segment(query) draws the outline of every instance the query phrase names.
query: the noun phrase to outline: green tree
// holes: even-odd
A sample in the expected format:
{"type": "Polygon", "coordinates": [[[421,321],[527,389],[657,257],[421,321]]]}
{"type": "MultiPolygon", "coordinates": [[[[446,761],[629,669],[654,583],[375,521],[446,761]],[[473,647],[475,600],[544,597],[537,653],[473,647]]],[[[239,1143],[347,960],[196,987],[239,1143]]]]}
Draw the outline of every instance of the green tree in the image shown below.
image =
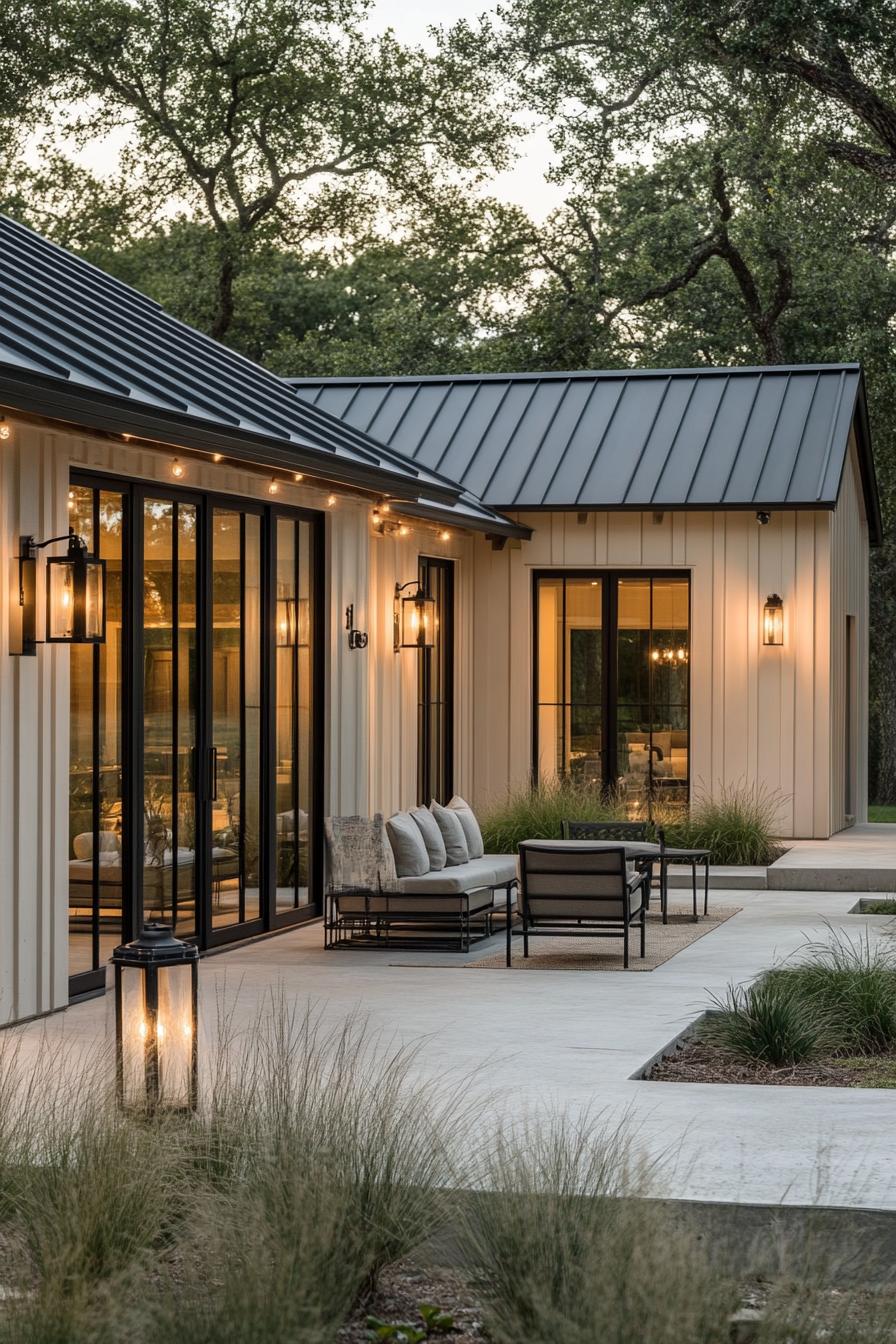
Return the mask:
{"type": "Polygon", "coordinates": [[[447,51],[435,56],[400,43],[390,31],[371,37],[366,29],[370,0],[246,0],[238,6],[218,0],[59,0],[45,10],[32,42],[52,53],[55,98],[75,145],[96,144],[114,132],[127,132],[117,188],[131,229],[145,233],[167,223],[178,213],[207,224],[214,238],[214,303],[208,329],[220,339],[234,324],[236,280],[252,249],[273,241],[299,248],[358,235],[384,209],[431,202],[449,172],[473,179],[505,162],[508,123],[492,95],[490,72],[468,67],[447,51]]]}

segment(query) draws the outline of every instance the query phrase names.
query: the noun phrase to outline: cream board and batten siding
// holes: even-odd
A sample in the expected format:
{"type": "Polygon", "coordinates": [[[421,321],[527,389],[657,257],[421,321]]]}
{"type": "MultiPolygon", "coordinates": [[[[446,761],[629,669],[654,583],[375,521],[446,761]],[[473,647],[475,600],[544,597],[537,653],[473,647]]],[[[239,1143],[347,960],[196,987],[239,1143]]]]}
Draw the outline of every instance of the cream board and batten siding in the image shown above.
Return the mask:
{"type": "Polygon", "coordinates": [[[532,571],[538,569],[681,569],[691,575],[691,785],[711,791],[722,782],[755,781],[782,795],[778,824],[783,836],[823,837],[831,833],[831,513],[775,511],[768,526],[759,526],[752,511],[666,512],[659,523],[652,513],[590,512],[584,525],[574,512],[518,514],[517,519],[533,528],[532,540],[494,552],[482,541],[475,546],[473,639],[474,675],[472,795],[480,806],[528,778],[531,763],[532,687],[532,571]],[[781,592],[785,603],[785,643],[781,649],[762,645],[761,616],[767,594],[781,592]]]}
{"type": "Polygon", "coordinates": [[[369,533],[370,577],[369,638],[370,683],[369,792],[371,811],[382,811],[386,816],[417,803],[418,656],[411,650],[393,650],[393,618],[395,586],[416,579],[421,555],[454,561],[455,605],[455,627],[454,782],[457,793],[470,792],[471,778],[475,662],[472,655],[473,569],[472,559],[476,542],[468,535],[453,533],[448,543],[439,540],[435,531],[412,523],[409,537],[369,533]]]}

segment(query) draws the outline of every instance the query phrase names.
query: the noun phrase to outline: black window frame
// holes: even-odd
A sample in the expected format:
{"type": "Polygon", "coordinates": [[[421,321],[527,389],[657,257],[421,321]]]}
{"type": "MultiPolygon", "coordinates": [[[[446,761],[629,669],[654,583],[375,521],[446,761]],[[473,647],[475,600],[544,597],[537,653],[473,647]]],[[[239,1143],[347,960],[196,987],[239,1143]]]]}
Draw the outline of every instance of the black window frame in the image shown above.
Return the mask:
{"type": "MultiPolygon", "coordinates": [[[[602,786],[609,791],[616,787],[619,781],[617,667],[618,586],[620,580],[686,580],[688,587],[688,645],[692,645],[693,585],[691,568],[625,568],[609,567],[567,568],[538,568],[532,572],[532,663],[531,778],[534,785],[538,785],[539,733],[539,619],[538,606],[539,582],[546,580],[601,580],[602,626],[601,650],[603,662],[601,722],[602,728],[602,786]]],[[[681,782],[690,798],[692,783],[691,661],[689,657],[687,670],[688,774],[681,782]]],[[[565,621],[565,592],[564,588],[564,625],[565,621]]]]}
{"type": "Polygon", "coordinates": [[[422,588],[436,598],[436,630],[433,646],[419,650],[417,676],[417,797],[419,805],[426,805],[433,799],[446,803],[454,792],[455,679],[455,561],[449,558],[420,555],[418,559],[418,580],[422,588]],[[442,654],[445,685],[440,700],[432,699],[433,663],[442,654]],[[440,742],[438,754],[434,753],[432,709],[439,705],[438,721],[440,742]],[[440,577],[437,593],[432,592],[431,576],[436,572],[440,577]],[[441,760],[441,778],[437,780],[434,760],[441,760]]]}
{"type": "MultiPolygon", "coordinates": [[[[325,515],[317,510],[264,502],[254,498],[93,471],[72,465],[69,485],[121,493],[124,516],[122,548],[123,619],[122,640],[122,942],[135,937],[143,924],[141,871],[133,856],[143,834],[143,639],[140,618],[143,609],[142,510],[144,498],[168,499],[197,506],[197,556],[204,560],[197,576],[197,631],[205,652],[199,653],[196,760],[205,765],[211,742],[211,653],[208,627],[211,591],[210,519],[214,507],[250,512],[262,517],[263,619],[274,642],[274,533],[278,516],[311,523],[310,625],[312,644],[311,800],[313,812],[309,836],[309,873],[313,896],[309,906],[277,912],[273,878],[275,863],[274,743],[271,736],[275,712],[269,659],[262,659],[262,682],[267,712],[263,717],[261,801],[264,812],[261,915],[242,924],[213,928],[211,919],[210,844],[196,846],[196,934],[185,938],[205,951],[318,918],[322,912],[324,876],[324,727],[326,715],[325,648],[325,515]]],[[[70,998],[104,991],[107,966],[102,963],[92,971],[69,977],[70,998]]],[[[196,834],[207,836],[206,813],[210,802],[197,787],[196,834]]]]}

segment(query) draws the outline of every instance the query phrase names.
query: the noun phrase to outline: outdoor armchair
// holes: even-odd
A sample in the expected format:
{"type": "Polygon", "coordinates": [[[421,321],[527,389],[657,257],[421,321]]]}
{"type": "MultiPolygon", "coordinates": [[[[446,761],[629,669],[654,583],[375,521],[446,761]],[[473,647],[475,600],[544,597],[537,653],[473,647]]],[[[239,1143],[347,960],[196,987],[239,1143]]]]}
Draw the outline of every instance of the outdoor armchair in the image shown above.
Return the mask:
{"type": "MultiPolygon", "coordinates": [[[[582,841],[525,841],[520,844],[520,885],[519,908],[522,924],[512,932],[523,938],[524,958],[529,956],[529,939],[534,936],[622,937],[624,967],[628,969],[630,930],[634,924],[640,928],[640,956],[645,956],[645,916],[650,877],[649,868],[629,870],[624,846],[614,848],[582,841]]],[[[508,939],[507,965],[511,961],[508,939]]]]}

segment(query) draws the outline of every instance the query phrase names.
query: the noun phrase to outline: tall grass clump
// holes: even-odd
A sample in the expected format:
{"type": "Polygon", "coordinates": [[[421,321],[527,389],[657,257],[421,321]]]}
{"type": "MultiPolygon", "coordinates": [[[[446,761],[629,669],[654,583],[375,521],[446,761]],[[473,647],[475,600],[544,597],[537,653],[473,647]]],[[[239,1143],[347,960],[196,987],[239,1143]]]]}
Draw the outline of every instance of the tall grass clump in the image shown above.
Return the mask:
{"type": "Polygon", "coordinates": [[[722,785],[712,794],[698,793],[692,803],[688,817],[672,817],[665,824],[666,840],[671,847],[709,849],[712,863],[723,865],[769,865],[780,855],[780,847],[775,838],[781,799],[780,795],[761,786],[752,786],[742,782],[731,785],[722,785]]]}
{"type": "Polygon", "coordinates": [[[719,1279],[698,1244],[656,1204],[643,1198],[649,1187],[649,1173],[640,1170],[622,1128],[607,1131],[591,1120],[577,1124],[559,1119],[543,1128],[526,1127],[500,1135],[491,1157],[483,1191],[468,1200],[464,1233],[472,1262],[481,1267],[488,1337],[497,1344],[564,1342],[574,1344],[712,1344],[728,1336],[727,1320],[736,1300],[730,1285],[719,1279]]]}
{"type": "Polygon", "coordinates": [[[807,1061],[825,1049],[830,1039],[830,1025],[826,1016],[813,1011],[786,971],[781,975],[771,975],[750,986],[729,986],[724,996],[711,996],[713,1009],[701,1025],[699,1033],[701,1039],[739,1060],[782,1067],[807,1061]]]}
{"type": "Polygon", "coordinates": [[[8,1299],[0,1302],[0,1341],[78,1344],[126,1338],[134,1344],[176,1338],[179,1344],[301,1340],[305,1344],[330,1341],[383,1269],[435,1234],[445,1216],[442,1190],[465,1176],[460,1156],[470,1151],[469,1135],[479,1130],[478,1104],[471,1096],[470,1082],[421,1084],[414,1075],[415,1049],[382,1039],[359,1017],[328,1026],[322,1009],[299,1009],[274,991],[246,1032],[223,1023],[201,1114],[155,1122],[122,1116],[104,1086],[85,1094],[58,1070],[46,1074],[39,1099],[28,1076],[0,1088],[0,1101],[21,1116],[23,1095],[37,1102],[26,1138],[4,1150],[5,1118],[0,1113],[0,1158],[7,1194],[0,1204],[0,1239],[15,1250],[15,1264],[0,1269],[8,1299]]]}
{"type": "Polygon", "coordinates": [[[801,964],[771,973],[778,978],[787,978],[813,1012],[828,1019],[831,1024],[833,1052],[842,1054],[871,1055],[896,1050],[896,950],[884,940],[873,938],[869,930],[856,937],[830,930],[826,942],[808,942],[801,964]]]}
{"type": "Polygon", "coordinates": [[[617,796],[566,777],[559,777],[515,789],[486,808],[479,817],[486,853],[517,853],[520,842],[529,839],[560,839],[562,832],[562,821],[567,820],[600,821],[625,820],[625,807],[617,796]]]}

